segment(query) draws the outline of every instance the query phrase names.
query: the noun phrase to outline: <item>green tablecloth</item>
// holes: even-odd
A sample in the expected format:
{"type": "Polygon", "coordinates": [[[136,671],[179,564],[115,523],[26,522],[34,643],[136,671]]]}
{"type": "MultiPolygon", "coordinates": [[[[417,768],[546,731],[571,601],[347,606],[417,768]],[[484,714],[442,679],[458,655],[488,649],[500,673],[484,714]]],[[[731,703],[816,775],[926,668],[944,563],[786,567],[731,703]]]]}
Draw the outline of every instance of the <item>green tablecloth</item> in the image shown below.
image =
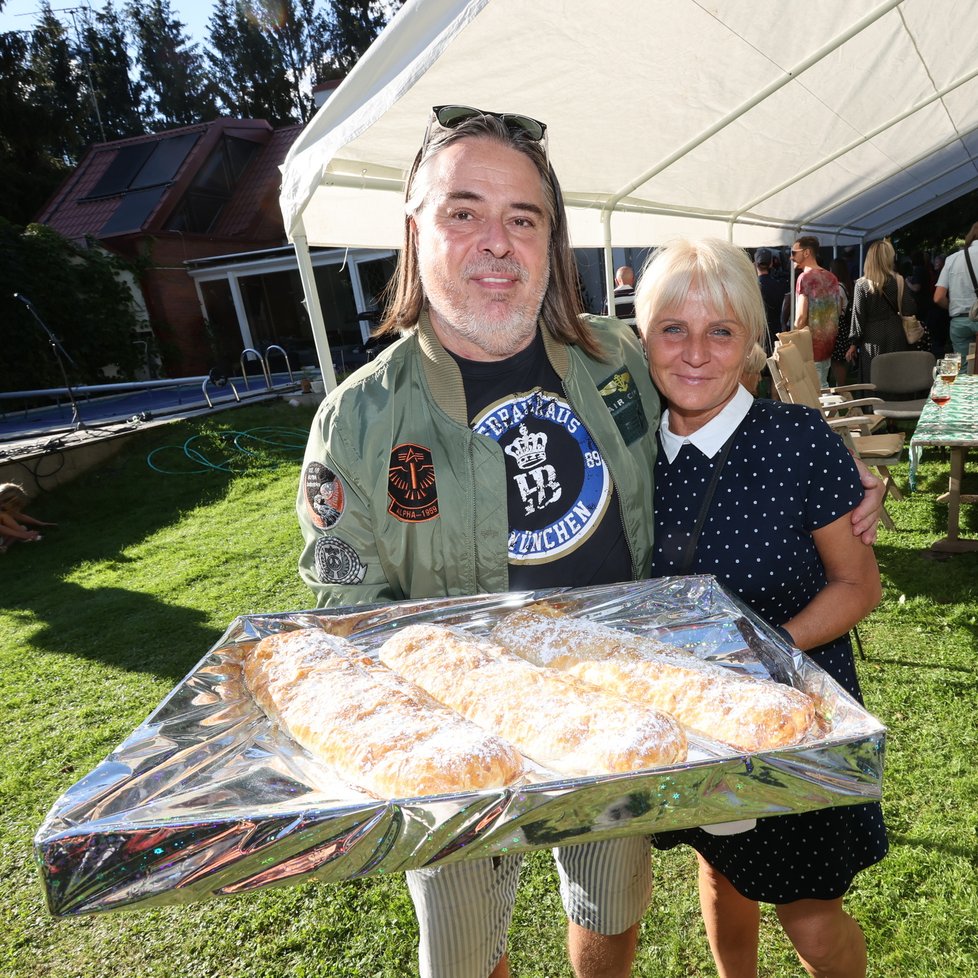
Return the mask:
{"type": "Polygon", "coordinates": [[[911,439],[909,481],[911,490],[915,489],[921,450],[925,447],[938,446],[978,447],[978,375],[959,375],[951,388],[951,400],[941,408],[930,401],[925,405],[911,439]]]}

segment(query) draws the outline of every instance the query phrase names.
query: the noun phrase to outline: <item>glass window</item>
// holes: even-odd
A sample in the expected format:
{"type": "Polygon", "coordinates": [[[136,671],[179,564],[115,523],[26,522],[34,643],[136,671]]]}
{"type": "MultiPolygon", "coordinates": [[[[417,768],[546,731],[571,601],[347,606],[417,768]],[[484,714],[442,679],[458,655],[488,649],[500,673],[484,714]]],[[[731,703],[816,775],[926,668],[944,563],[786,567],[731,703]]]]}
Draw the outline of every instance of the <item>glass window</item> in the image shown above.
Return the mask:
{"type": "Polygon", "coordinates": [[[244,345],[228,279],[201,282],[200,286],[206,312],[205,327],[209,344],[215,356],[215,364],[225,373],[236,371],[240,360],[240,355],[244,345]]]}
{"type": "Polygon", "coordinates": [[[249,141],[225,137],[201,168],[189,189],[167,223],[167,229],[196,233],[207,233],[214,225],[233,194],[236,184],[247,164],[261,145],[249,141]]]}
{"type": "Polygon", "coordinates": [[[370,332],[378,326],[383,312],[385,291],[395,272],[397,260],[395,256],[388,256],[383,258],[360,262],[356,266],[364,299],[365,307],[360,313],[358,318],[370,332]]]}
{"type": "Polygon", "coordinates": [[[300,276],[296,270],[241,277],[239,283],[255,349],[264,356],[272,343],[285,349],[293,370],[318,361],[308,317],[305,308],[300,276]]]}

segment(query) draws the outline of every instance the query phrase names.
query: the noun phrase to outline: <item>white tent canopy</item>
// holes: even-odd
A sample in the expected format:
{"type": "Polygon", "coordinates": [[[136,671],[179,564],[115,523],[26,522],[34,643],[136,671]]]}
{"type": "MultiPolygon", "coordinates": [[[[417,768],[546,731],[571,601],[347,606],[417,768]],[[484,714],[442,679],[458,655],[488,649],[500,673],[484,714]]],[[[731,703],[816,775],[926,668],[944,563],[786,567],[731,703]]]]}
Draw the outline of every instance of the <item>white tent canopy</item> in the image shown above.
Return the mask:
{"type": "MultiPolygon", "coordinates": [[[[433,104],[456,103],[527,114],[548,123],[549,150],[568,208],[572,243],[577,247],[649,247],[674,234],[721,236],[748,247],[788,243],[800,233],[815,233],[826,246],[858,244],[885,234],[978,186],[978,4],[971,0],[814,0],[803,7],[784,3],[761,6],[737,0],[450,0],[409,0],[296,141],[283,167],[282,210],[308,284],[308,246],[400,247],[403,230],[403,184],[433,104]]],[[[318,302],[306,284],[315,333],[322,329],[318,302]]],[[[977,216],[962,215],[962,231],[977,216]]]]}

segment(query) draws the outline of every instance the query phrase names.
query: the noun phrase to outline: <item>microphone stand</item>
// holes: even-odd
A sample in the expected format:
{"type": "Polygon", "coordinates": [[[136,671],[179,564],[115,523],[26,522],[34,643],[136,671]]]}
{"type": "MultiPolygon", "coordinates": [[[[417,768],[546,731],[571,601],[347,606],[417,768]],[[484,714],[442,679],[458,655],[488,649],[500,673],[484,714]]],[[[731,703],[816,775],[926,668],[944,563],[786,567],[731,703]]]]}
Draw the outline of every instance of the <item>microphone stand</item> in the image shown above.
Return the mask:
{"type": "Polygon", "coordinates": [[[33,305],[27,297],[20,293],[15,293],[13,297],[24,304],[47,336],[61,373],[72,409],[72,430],[77,431],[86,427],[81,418],[79,408],[66,373],[63,358],[68,360],[77,370],[77,365],[64,350],[60,342],[38,314],[33,305]]]}

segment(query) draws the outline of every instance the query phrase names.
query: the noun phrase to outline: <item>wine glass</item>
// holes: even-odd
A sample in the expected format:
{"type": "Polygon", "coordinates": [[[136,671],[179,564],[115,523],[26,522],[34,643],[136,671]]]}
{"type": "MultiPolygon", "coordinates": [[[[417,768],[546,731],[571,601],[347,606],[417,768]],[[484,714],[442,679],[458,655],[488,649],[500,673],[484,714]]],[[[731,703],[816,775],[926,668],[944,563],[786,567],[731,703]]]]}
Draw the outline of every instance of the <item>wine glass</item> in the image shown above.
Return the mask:
{"type": "Polygon", "coordinates": [[[951,396],[951,385],[939,377],[935,381],[930,392],[930,398],[937,406],[940,410],[950,400],[951,396]]]}

